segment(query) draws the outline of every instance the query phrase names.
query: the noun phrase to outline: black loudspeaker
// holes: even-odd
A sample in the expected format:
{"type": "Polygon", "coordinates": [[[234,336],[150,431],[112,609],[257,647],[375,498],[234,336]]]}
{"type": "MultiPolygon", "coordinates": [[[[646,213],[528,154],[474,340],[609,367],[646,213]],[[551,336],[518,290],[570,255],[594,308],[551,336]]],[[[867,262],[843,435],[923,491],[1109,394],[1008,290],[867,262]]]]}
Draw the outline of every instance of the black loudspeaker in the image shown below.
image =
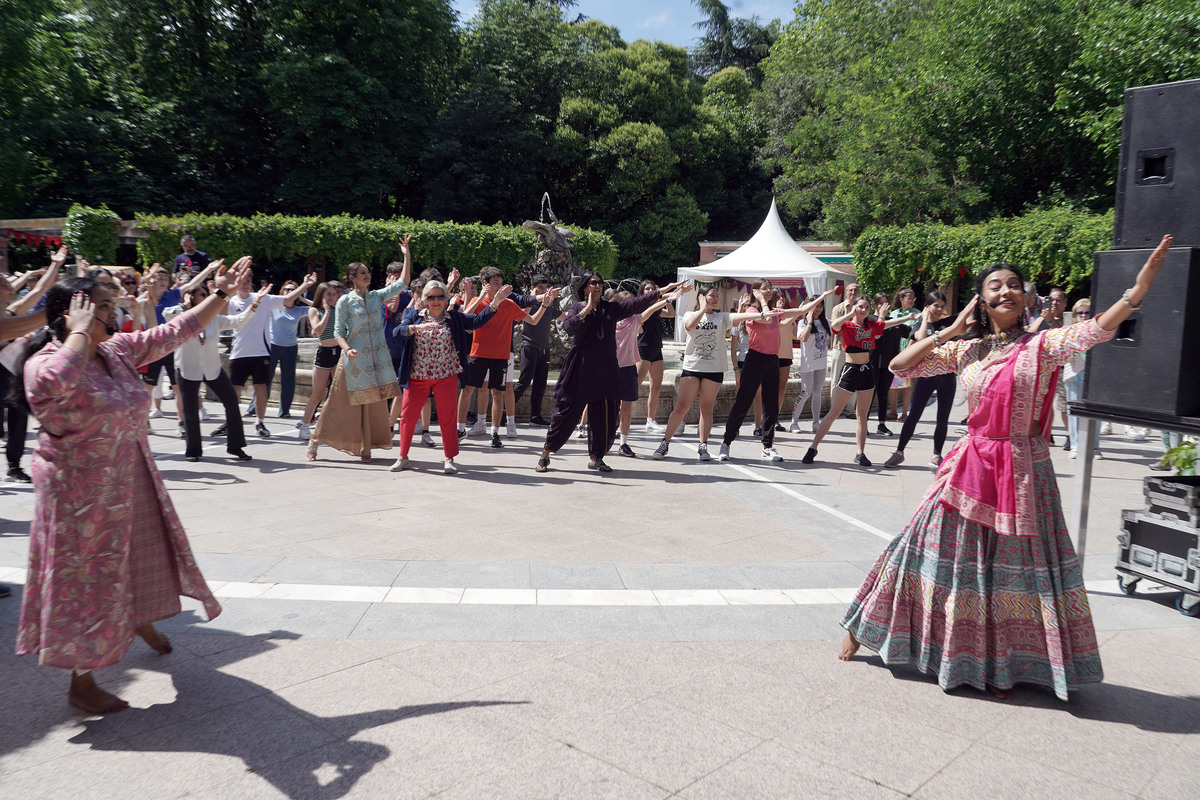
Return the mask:
{"type": "Polygon", "coordinates": [[[1200,246],[1200,83],[1200,79],[1128,89],[1125,98],[1115,219],[1114,249],[1154,247],[1166,232],[1173,235],[1177,246],[1200,246]]]}
{"type": "MultiPolygon", "coordinates": [[[[1109,406],[1116,410],[1151,412],[1183,417],[1200,417],[1200,247],[1173,247],[1141,306],[1118,329],[1113,340],[1093,347],[1087,355],[1084,395],[1089,404],[1109,406]]],[[[1092,307],[1096,316],[1106,311],[1133,283],[1152,249],[1103,251],[1095,254],[1092,307]]]]}

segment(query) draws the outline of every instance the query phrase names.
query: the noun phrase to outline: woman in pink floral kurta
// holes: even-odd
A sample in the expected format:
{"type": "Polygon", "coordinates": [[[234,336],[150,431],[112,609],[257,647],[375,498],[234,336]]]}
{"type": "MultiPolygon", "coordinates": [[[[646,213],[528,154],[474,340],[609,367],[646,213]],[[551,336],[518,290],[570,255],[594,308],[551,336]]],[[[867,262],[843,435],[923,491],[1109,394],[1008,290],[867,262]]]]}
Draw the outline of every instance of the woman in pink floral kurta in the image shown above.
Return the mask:
{"type": "MultiPolygon", "coordinates": [[[[31,339],[21,372],[25,399],[41,425],[31,467],[37,505],[30,533],[30,569],[21,612],[17,654],[38,653],[41,664],[74,670],[70,701],[90,712],[117,711],[127,704],[97,688],[88,671],[112,665],[123,657],[137,632],[162,653],[171,646],[150,624],[180,613],[180,594],[201,600],[210,619],[221,612],[195,562],[182,527],[154,463],[147,437],[146,415],[148,398],[137,367],[161,358],[198,333],[225,304],[215,293],[193,310],[149,331],[114,333],[116,321],[110,292],[90,279],[71,279],[54,286],[47,298],[48,329],[31,339]]],[[[227,275],[218,275],[217,286],[224,290],[235,285],[241,262],[227,275]]]]}
{"type": "Polygon", "coordinates": [[[970,410],[968,431],[942,463],[913,520],[880,556],[841,622],[847,631],[840,657],[849,660],[861,644],[876,650],[887,665],[909,663],[936,675],[943,690],[966,684],[1006,698],[1017,683],[1044,684],[1064,700],[1081,684],[1103,680],[1100,655],[1079,563],[1066,529],[1047,447],[1058,366],[1108,338],[1144,298],[1165,258],[1171,241],[1168,235],[1150,257],[1127,294],[1098,318],[1071,327],[1028,334],[1019,325],[1024,302],[1023,276],[1008,264],[989,267],[977,280],[978,295],[947,330],[909,346],[889,366],[901,377],[919,377],[954,371],[967,387],[970,410]],[[990,332],[980,341],[940,341],[965,333],[977,308],[979,326],[990,332]]]}

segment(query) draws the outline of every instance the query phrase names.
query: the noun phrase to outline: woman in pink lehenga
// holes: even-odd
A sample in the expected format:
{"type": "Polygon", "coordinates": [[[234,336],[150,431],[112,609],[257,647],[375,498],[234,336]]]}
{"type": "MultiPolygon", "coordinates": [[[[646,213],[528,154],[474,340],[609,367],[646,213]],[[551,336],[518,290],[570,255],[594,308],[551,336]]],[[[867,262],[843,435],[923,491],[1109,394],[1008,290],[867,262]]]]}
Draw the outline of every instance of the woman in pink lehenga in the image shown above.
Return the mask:
{"type": "Polygon", "coordinates": [[[1103,680],[1099,651],[1079,563],[1067,533],[1048,448],[1058,368],[1095,344],[1111,339],[1117,326],[1140,304],[1165,259],[1172,238],[1167,235],[1140,271],[1133,287],[1099,318],[1068,327],[1030,334],[1019,325],[1024,304],[1023,277],[1018,269],[1001,263],[984,270],[977,279],[977,295],[947,330],[910,345],[889,365],[898,376],[914,378],[956,371],[966,387],[969,405],[968,432],[946,456],[912,521],[879,557],[841,623],[847,631],[840,657],[848,661],[862,645],[879,652],[886,665],[910,663],[936,676],[943,690],[966,684],[1006,698],[1017,682],[1048,686],[1063,700],[1081,684],[1103,680]],[[985,336],[949,341],[974,326],[985,336]]]}
{"type": "Polygon", "coordinates": [[[225,305],[225,293],[235,288],[248,270],[248,257],[225,274],[215,276],[216,291],[192,309],[149,331],[118,334],[112,292],[89,278],[68,279],[51,288],[46,301],[47,327],[24,342],[13,386],[14,398],[40,421],[41,428],[32,461],[33,484],[37,501],[30,533],[30,562],[17,639],[17,654],[38,653],[40,664],[73,670],[68,701],[91,713],[106,713],[127,707],[127,703],[97,686],[91,671],[120,662],[136,634],[161,653],[170,652],[171,645],[152,623],[179,614],[181,594],[201,600],[210,619],[221,611],[199,570],[155,465],[147,437],[146,412],[149,400],[137,368],[163,357],[202,330],[225,305]]]}

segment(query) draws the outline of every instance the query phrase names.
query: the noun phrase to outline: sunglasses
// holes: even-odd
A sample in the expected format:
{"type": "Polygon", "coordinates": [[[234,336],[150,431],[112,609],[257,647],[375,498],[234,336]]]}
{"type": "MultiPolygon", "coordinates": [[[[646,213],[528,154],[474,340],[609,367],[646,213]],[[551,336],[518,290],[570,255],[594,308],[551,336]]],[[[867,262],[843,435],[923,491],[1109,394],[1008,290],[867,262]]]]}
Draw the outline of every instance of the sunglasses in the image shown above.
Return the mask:
{"type": "Polygon", "coordinates": [[[603,282],[599,280],[590,280],[587,285],[592,286],[603,286],[603,282]]]}
{"type": "Polygon", "coordinates": [[[445,300],[446,295],[442,294],[435,294],[426,296],[425,301],[433,300],[445,300]]]}

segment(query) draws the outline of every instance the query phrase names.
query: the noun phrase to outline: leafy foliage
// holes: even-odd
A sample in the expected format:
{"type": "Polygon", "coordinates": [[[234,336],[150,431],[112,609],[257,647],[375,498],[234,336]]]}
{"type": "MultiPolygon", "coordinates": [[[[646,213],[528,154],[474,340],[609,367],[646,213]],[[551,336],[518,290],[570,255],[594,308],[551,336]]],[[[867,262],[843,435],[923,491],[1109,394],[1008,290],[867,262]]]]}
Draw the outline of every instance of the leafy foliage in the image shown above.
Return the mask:
{"type": "Polygon", "coordinates": [[[938,223],[872,227],[860,236],[855,247],[855,269],[864,289],[870,291],[890,291],[896,287],[921,283],[943,286],[995,262],[1008,262],[1021,267],[1029,279],[1043,285],[1063,286],[1068,292],[1089,280],[1094,264],[1093,252],[1105,249],[1111,244],[1114,217],[1111,212],[1099,215],[1063,209],[1051,209],[1012,218],[998,218],[982,224],[951,226],[938,223]]]}
{"type": "Polygon", "coordinates": [[[931,222],[972,223],[1058,205],[1100,212],[1112,206],[1123,88],[1195,76],[1200,63],[1194,43],[1200,34],[1200,7],[1171,0],[870,0],[809,0],[798,5],[797,18],[784,28],[766,63],[769,130],[763,160],[774,172],[781,205],[808,233],[851,241],[868,226],[931,222]]]}
{"type": "Polygon", "coordinates": [[[75,204],[68,211],[66,224],[63,229],[63,241],[69,249],[84,256],[88,261],[98,264],[112,262],[119,246],[118,227],[120,217],[104,205],[94,208],[75,204]]]}
{"type": "Polygon", "coordinates": [[[710,76],[728,67],[737,67],[745,72],[755,88],[761,86],[763,76],[759,64],[766,58],[779,35],[780,27],[778,19],[763,25],[757,17],[743,18],[732,18],[726,5],[718,0],[693,0],[693,4],[707,15],[707,19],[695,24],[703,33],[691,55],[698,74],[710,76]]]}
{"type": "MultiPolygon", "coordinates": [[[[493,265],[503,269],[508,280],[514,279],[520,266],[535,257],[537,245],[534,235],[520,228],[502,225],[466,225],[406,219],[376,220],[345,215],[332,217],[297,217],[261,214],[250,217],[191,214],[178,217],[139,215],[138,224],[150,235],[138,242],[138,255],[143,266],[173,259],[181,234],[192,234],[211,256],[232,259],[246,254],[261,259],[325,258],[332,266],[330,277],[350,262],[381,263],[400,259],[399,241],[401,234],[410,234],[414,273],[427,267],[456,268],[464,275],[475,274],[485,266],[493,265]]],[[[577,262],[610,278],[615,273],[617,251],[608,235],[588,230],[575,229],[573,256],[577,262]]]]}

